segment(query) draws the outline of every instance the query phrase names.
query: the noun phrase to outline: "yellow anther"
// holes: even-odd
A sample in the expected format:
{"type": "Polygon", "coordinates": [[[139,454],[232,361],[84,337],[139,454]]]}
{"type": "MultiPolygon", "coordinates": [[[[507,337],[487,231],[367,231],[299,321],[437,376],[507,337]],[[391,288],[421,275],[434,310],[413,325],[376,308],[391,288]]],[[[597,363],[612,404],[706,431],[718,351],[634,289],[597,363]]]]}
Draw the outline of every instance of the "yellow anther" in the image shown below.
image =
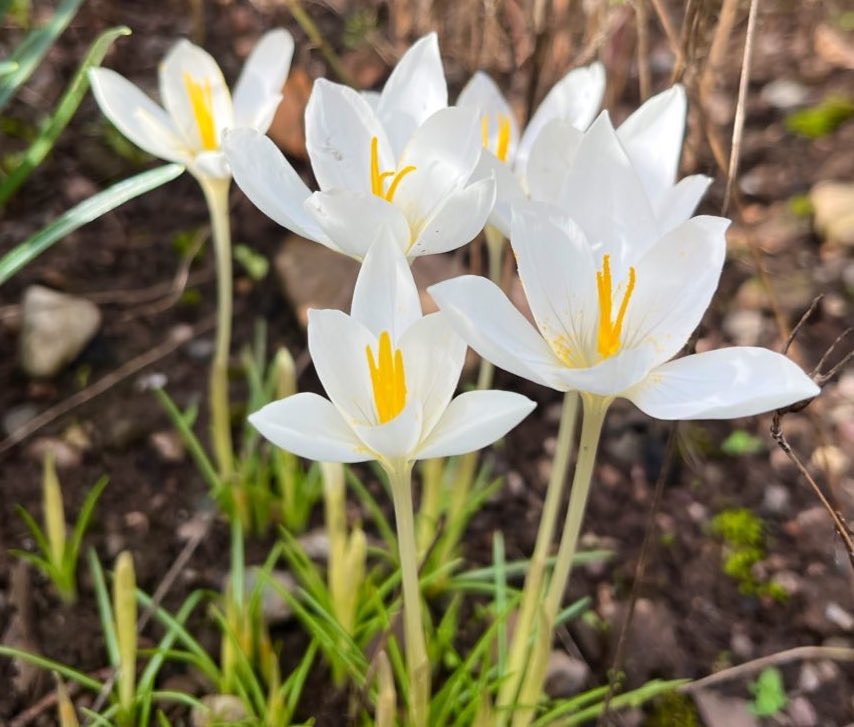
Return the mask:
{"type": "Polygon", "coordinates": [[[213,110],[212,86],[210,80],[206,79],[200,83],[196,81],[189,72],[184,72],[183,79],[190,102],[197,126],[202,147],[205,150],[214,150],[218,148],[213,110]]]}
{"type": "Polygon", "coordinates": [[[392,202],[395,194],[400,183],[404,177],[415,170],[415,166],[409,165],[398,171],[392,171],[380,172],[378,154],[378,137],[372,137],[371,142],[370,176],[371,180],[371,190],[373,194],[384,199],[389,202],[392,202]],[[391,176],[391,183],[387,191],[385,189],[385,180],[391,176]]]}
{"type": "MultiPolygon", "coordinates": [[[[511,133],[511,122],[509,117],[503,114],[497,114],[498,130],[498,135],[496,144],[495,155],[501,162],[506,162],[508,156],[511,133]]],[[[481,128],[482,136],[482,143],[484,148],[490,149],[490,132],[489,115],[485,114],[482,118],[481,128]]]]}
{"type": "Polygon", "coordinates": [[[407,393],[402,353],[400,349],[392,349],[390,334],[384,330],[379,337],[378,353],[376,359],[370,346],[366,346],[366,355],[370,373],[376,412],[380,423],[384,424],[398,416],[405,406],[407,393]]]}
{"type": "Polygon", "coordinates": [[[603,266],[601,271],[597,271],[596,276],[599,310],[599,320],[597,344],[597,349],[602,358],[608,358],[616,354],[621,349],[621,331],[629,301],[634,290],[636,279],[636,272],[634,267],[630,267],[628,282],[617,313],[616,319],[612,320],[613,288],[609,255],[605,255],[603,259],[603,266]]]}

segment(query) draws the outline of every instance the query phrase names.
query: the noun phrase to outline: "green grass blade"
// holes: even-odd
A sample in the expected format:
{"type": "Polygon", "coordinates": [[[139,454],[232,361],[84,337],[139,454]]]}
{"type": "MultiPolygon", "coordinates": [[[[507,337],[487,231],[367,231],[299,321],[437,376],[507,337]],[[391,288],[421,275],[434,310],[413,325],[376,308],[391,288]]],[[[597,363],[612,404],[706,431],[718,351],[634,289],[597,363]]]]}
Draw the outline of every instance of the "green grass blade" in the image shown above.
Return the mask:
{"type": "Polygon", "coordinates": [[[35,520],[25,508],[20,505],[16,505],[16,510],[19,516],[24,522],[35,541],[38,548],[41,552],[47,562],[50,562],[50,555],[51,551],[50,546],[44,533],[35,520]]]}
{"type": "Polygon", "coordinates": [[[108,656],[111,665],[115,668],[119,666],[119,650],[110,595],[101,565],[94,550],[88,550],[88,556],[99,613],[108,656]]]}
{"type": "Polygon", "coordinates": [[[102,689],[102,683],[85,674],[65,665],[42,656],[11,647],[0,645],[0,656],[21,660],[48,671],[54,671],[64,678],[74,682],[85,688],[97,693],[102,689]]]}
{"type": "Polygon", "coordinates": [[[40,63],[47,52],[71,21],[82,3],[82,0],[64,0],[54,13],[52,18],[46,25],[31,32],[15,50],[8,60],[17,63],[17,69],[0,80],[0,110],[3,109],[18,89],[30,76],[40,63]]]}
{"type": "Polygon", "coordinates": [[[86,496],[75,523],[71,539],[65,553],[67,562],[63,565],[73,572],[75,568],[83,538],[96,505],[104,489],[109,481],[109,476],[103,475],[86,496]]]}
{"type": "Polygon", "coordinates": [[[121,26],[105,31],[95,40],[49,120],[43,127],[38,136],[24,154],[19,164],[0,185],[0,207],[4,206],[12,195],[51,151],[55,142],[78,108],[89,87],[88,69],[99,66],[111,45],[117,38],[130,34],[130,28],[121,26]]]}
{"type": "Polygon", "coordinates": [[[174,179],[184,171],[184,166],[177,164],[169,164],[142,173],[118,183],[73,207],[40,231],[14,248],[0,259],[0,285],[62,238],[82,226],[94,220],[130,200],[174,179]]]}

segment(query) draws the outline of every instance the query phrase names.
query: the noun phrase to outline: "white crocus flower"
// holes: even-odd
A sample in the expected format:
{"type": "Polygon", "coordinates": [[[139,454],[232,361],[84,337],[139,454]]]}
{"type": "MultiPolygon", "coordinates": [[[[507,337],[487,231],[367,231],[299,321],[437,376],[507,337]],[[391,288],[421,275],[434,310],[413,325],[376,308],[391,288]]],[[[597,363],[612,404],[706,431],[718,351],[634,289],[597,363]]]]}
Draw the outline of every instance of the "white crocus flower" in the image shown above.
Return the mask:
{"type": "Polygon", "coordinates": [[[251,130],[236,130],[228,135],[226,150],[237,183],[258,208],[281,225],[301,235],[361,261],[377,237],[393,238],[409,258],[452,250],[473,239],[483,227],[494,203],[495,185],[491,178],[469,183],[480,154],[479,117],[471,110],[444,107],[447,97],[434,34],[413,45],[395,69],[374,106],[365,96],[347,87],[321,79],[316,81],[306,111],[307,150],[320,191],[312,193],[271,140],[251,130]]]}
{"type": "Polygon", "coordinates": [[[747,416],[771,410],[817,395],[818,387],[789,358],[762,348],[738,347],[695,354],[671,361],[698,325],[716,289],[725,257],[727,219],[707,216],[694,217],[661,234],[642,182],[604,114],[590,129],[578,148],[576,165],[588,172],[574,181],[571,210],[531,201],[514,206],[511,241],[525,292],[537,326],[532,326],[497,286],[482,277],[464,276],[432,286],[429,291],[461,335],[478,353],[502,368],[560,391],[577,390],[607,402],[618,396],[629,399],[648,415],[662,419],[709,419],[747,416]]]}
{"type": "Polygon", "coordinates": [[[553,86],[533,115],[521,135],[509,103],[493,80],[483,72],[475,73],[459,95],[456,106],[475,109],[480,117],[482,146],[486,150],[476,174],[476,179],[493,173],[497,183],[497,199],[490,221],[506,235],[509,231],[511,205],[528,194],[528,162],[536,141],[543,130],[553,121],[558,121],[580,132],[588,127],[595,117],[600,107],[605,87],[605,74],[603,65],[599,62],[572,70],[553,86]]]}
{"type": "Polygon", "coordinates": [[[368,253],[357,280],[350,316],[335,310],[310,310],[308,328],[308,345],[315,369],[330,399],[311,393],[300,393],[267,405],[250,417],[250,421],[271,443],[309,459],[342,462],[377,460],[391,468],[420,459],[450,456],[482,448],[513,428],[536,406],[523,395],[500,391],[470,391],[452,399],[464,362],[466,346],[449,325],[443,313],[422,316],[420,298],[406,260],[399,247],[388,240],[379,240],[368,253]]]}
{"type": "MultiPolygon", "coordinates": [[[[644,102],[618,129],[616,134],[641,183],[656,221],[656,227],[662,234],[690,218],[712,179],[698,173],[676,182],[686,119],[686,98],[682,85],[676,85],[644,102]]],[[[583,182],[591,155],[576,157],[585,134],[575,126],[560,119],[554,119],[547,124],[534,142],[530,156],[527,175],[529,199],[548,202],[569,210],[576,206],[573,199],[583,182]]],[[[509,225],[509,217],[503,221],[509,225]]]]}
{"type": "Polygon", "coordinates": [[[282,90],[290,68],[294,47],[293,37],[285,29],[276,29],[265,34],[253,49],[235,86],[233,99],[217,62],[203,49],[186,40],[177,41],[159,66],[159,86],[162,108],[136,86],[116,72],[105,68],[92,69],[89,73],[94,95],[103,113],[132,142],[153,156],[183,164],[196,176],[204,178],[229,178],[229,171],[221,147],[224,129],[244,126],[265,134],[282,98],[282,90]]]}

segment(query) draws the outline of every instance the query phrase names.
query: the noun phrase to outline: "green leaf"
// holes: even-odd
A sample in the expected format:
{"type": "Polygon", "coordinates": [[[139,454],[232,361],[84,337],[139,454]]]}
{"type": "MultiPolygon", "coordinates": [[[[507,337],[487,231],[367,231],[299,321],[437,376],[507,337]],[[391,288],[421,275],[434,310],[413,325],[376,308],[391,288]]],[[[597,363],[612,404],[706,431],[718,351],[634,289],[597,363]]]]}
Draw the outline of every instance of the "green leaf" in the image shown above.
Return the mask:
{"type": "Polygon", "coordinates": [[[758,717],[770,717],[779,713],[789,702],[785,689],[781,672],[776,667],[768,667],[761,672],[755,682],[750,683],[748,687],[754,696],[750,711],[758,717]]]}
{"type": "Polygon", "coordinates": [[[836,96],[830,96],[817,106],[793,112],[786,117],[785,124],[788,131],[811,139],[816,139],[829,135],[845,122],[854,116],[854,103],[848,98],[836,96]]]}
{"type": "Polygon", "coordinates": [[[245,244],[238,244],[234,246],[233,254],[236,261],[240,263],[250,277],[256,282],[265,278],[269,271],[269,262],[266,257],[256,252],[245,244]]]}
{"type": "Polygon", "coordinates": [[[721,445],[722,452],[730,456],[741,456],[757,454],[765,451],[765,444],[763,440],[745,430],[735,430],[727,437],[721,445]]]}
{"type": "Polygon", "coordinates": [[[47,52],[71,21],[83,0],[64,0],[54,13],[50,21],[44,26],[31,32],[15,50],[8,60],[17,64],[16,70],[4,76],[0,82],[0,111],[4,108],[20,86],[27,80],[39,64],[47,52]]]}
{"type": "Polygon", "coordinates": [[[0,259],[0,285],[63,237],[87,223],[92,221],[130,200],[174,179],[184,171],[184,167],[178,164],[169,164],[140,174],[118,183],[86,200],[69,210],[40,231],[13,249],[0,259]]]}
{"type": "Polygon", "coordinates": [[[102,687],[101,683],[81,672],[50,659],[15,648],[0,645],[0,656],[21,660],[46,670],[55,672],[66,679],[74,682],[85,688],[98,693],[102,687]]]}
{"type": "Polygon", "coordinates": [[[26,151],[17,167],[5,178],[0,186],[0,208],[4,205],[12,195],[51,151],[56,140],[76,111],[89,87],[88,69],[100,65],[109,48],[117,38],[131,33],[129,28],[121,26],[104,31],[93,43],[62,98],[59,102],[53,115],[43,127],[36,139],[26,151]]]}

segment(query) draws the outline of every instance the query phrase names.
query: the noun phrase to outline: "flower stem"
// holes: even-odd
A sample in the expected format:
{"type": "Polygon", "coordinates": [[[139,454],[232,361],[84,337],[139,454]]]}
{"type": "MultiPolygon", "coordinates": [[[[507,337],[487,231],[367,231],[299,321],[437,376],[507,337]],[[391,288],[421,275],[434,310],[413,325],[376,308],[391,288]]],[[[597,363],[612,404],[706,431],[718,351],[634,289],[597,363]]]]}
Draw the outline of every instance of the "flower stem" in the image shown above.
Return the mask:
{"type": "Polygon", "coordinates": [[[432,545],[435,537],[442,507],[445,464],[445,459],[441,458],[425,459],[421,464],[421,479],[422,483],[420,508],[418,516],[417,529],[418,558],[423,558],[432,545]]]}
{"type": "Polygon", "coordinates": [[[405,462],[390,463],[387,469],[394,503],[403,591],[404,627],[406,662],[409,681],[409,711],[413,727],[427,727],[430,686],[430,667],[427,655],[421,609],[421,596],[418,572],[418,561],[412,495],[412,464],[405,462]]]}
{"type": "Polygon", "coordinates": [[[507,664],[507,670],[497,701],[499,714],[503,714],[501,725],[505,723],[509,710],[514,703],[525,673],[526,657],[529,652],[529,645],[534,628],[537,606],[541,601],[548,554],[554,535],[559,511],[563,497],[564,485],[574,443],[578,408],[578,394],[573,391],[565,393],[559,427],[555,454],[534,549],[529,565],[523,592],[519,615],[516,623],[507,664]]]}
{"type": "Polygon", "coordinates": [[[228,376],[228,367],[230,347],[233,297],[232,290],[232,255],[228,200],[230,179],[202,178],[200,184],[205,195],[211,220],[217,277],[217,326],[215,350],[211,368],[209,392],[210,400],[212,443],[221,478],[226,481],[233,474],[233,451],[231,437],[228,376]]]}
{"type": "Polygon", "coordinates": [[[579,450],[567,512],[558,552],[542,611],[541,626],[544,631],[536,641],[518,700],[521,708],[514,716],[513,727],[524,727],[529,724],[542,691],[556,617],[569,580],[584,515],[604,419],[611,400],[585,393],[582,397],[583,403],[583,419],[579,450]]]}

